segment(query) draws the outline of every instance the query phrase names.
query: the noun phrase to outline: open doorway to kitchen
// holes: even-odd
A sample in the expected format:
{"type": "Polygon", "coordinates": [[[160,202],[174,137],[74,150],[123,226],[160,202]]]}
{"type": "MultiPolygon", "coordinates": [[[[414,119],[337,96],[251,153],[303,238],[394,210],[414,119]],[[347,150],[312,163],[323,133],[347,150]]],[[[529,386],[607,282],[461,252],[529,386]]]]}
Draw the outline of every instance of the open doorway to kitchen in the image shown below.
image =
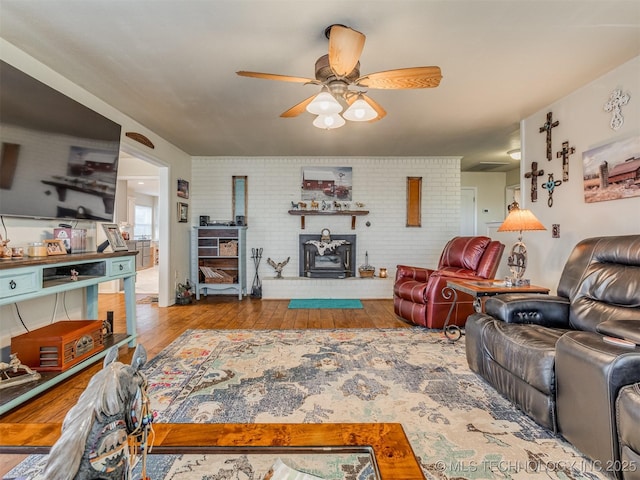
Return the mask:
{"type": "Polygon", "coordinates": [[[162,290],[161,285],[161,270],[162,266],[161,253],[163,249],[161,226],[167,219],[163,219],[161,178],[164,167],[159,166],[141,156],[135,152],[129,152],[124,149],[120,152],[118,181],[123,193],[119,195],[120,200],[116,208],[116,220],[126,238],[129,249],[139,251],[136,260],[136,293],[150,297],[157,301],[162,290]]]}

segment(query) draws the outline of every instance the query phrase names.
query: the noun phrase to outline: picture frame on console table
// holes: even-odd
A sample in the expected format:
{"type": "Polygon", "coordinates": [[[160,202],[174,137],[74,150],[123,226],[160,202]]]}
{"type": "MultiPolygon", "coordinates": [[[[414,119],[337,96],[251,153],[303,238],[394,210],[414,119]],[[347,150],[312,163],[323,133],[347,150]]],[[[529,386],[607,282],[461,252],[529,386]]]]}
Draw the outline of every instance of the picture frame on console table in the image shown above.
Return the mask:
{"type": "Polygon", "coordinates": [[[44,239],[43,243],[47,251],[47,255],[51,256],[52,255],[66,255],[67,251],[63,240],[59,239],[44,239]]]}
{"type": "Polygon", "coordinates": [[[117,225],[118,224],[102,224],[105,233],[108,241],[113,251],[123,251],[128,250],[127,245],[117,225]]]}

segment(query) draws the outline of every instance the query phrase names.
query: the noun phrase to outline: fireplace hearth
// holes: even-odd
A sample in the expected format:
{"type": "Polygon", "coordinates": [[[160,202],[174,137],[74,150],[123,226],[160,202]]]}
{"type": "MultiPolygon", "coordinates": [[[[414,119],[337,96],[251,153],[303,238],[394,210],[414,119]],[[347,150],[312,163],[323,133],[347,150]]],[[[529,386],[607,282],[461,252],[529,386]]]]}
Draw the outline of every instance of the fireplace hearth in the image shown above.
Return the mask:
{"type": "Polygon", "coordinates": [[[316,278],[346,278],[355,276],[356,235],[331,235],[330,241],[320,235],[306,235],[299,235],[299,275],[303,277],[316,278]]]}

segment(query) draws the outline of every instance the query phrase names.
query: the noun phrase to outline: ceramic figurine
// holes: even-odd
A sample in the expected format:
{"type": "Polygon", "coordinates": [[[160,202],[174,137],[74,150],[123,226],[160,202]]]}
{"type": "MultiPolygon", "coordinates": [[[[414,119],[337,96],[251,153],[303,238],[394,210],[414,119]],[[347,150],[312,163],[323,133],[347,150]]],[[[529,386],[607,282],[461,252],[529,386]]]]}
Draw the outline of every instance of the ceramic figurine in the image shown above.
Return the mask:
{"type": "Polygon", "coordinates": [[[10,363],[0,362],[0,389],[7,387],[13,386],[40,379],[41,377],[40,373],[33,371],[27,366],[22,364],[15,353],[10,354],[10,363]]]}
{"type": "Polygon", "coordinates": [[[285,261],[277,263],[272,260],[269,258],[267,259],[267,263],[275,269],[276,273],[275,279],[276,278],[283,278],[282,275],[282,271],[284,267],[285,266],[286,266],[290,259],[290,257],[288,257],[285,261]]]}
{"type": "Polygon", "coordinates": [[[1,235],[0,236],[0,258],[5,259],[10,259],[12,256],[12,251],[8,244],[10,241],[9,239],[5,240],[3,239],[1,235]]]}

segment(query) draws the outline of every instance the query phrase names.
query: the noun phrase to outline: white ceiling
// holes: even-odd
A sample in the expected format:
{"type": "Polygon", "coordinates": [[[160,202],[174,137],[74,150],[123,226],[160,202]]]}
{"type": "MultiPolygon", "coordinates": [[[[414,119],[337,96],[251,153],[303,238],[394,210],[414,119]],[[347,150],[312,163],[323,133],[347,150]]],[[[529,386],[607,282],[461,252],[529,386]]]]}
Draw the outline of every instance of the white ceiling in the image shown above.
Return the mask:
{"type": "Polygon", "coordinates": [[[137,195],[139,194],[157,197],[160,193],[159,176],[159,168],[139,158],[133,156],[125,152],[121,151],[119,156],[118,179],[127,181],[127,192],[133,192],[137,195]]]}
{"type": "MultiPolygon", "coordinates": [[[[613,0],[582,1],[498,0],[180,0],[0,0],[0,36],[192,155],[239,156],[463,156],[463,170],[483,168],[479,162],[510,162],[505,152],[519,146],[519,121],[640,53],[640,2],[613,0]],[[387,110],[387,117],[375,123],[351,123],[333,132],[313,128],[309,112],[288,120],[278,115],[319,90],[317,86],[238,77],[235,71],[246,70],[313,78],[315,59],[328,52],[324,29],[335,23],[345,24],[368,36],[361,59],[362,74],[398,68],[439,65],[444,76],[439,88],[416,90],[372,90],[367,93],[387,110]]],[[[497,169],[513,169],[516,161],[497,169]]]]}

